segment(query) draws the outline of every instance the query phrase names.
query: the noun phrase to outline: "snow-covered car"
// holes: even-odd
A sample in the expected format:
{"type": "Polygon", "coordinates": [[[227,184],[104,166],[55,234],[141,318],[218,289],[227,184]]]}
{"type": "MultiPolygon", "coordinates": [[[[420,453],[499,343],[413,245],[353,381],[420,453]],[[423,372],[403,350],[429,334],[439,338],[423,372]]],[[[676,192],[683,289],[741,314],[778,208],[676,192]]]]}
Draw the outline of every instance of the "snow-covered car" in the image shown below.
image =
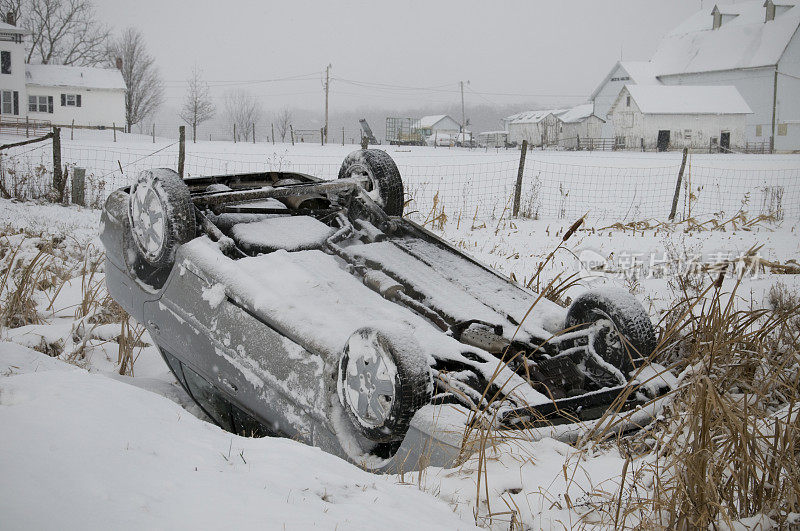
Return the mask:
{"type": "MultiPolygon", "coordinates": [[[[381,150],[359,150],[346,157],[336,180],[325,181],[300,173],[278,171],[181,179],[172,169],[143,171],[134,185],[112,192],[102,214],[101,238],[106,250],[106,277],[109,294],[146,328],[180,383],[211,419],[224,429],[244,435],[278,435],[297,439],[376,471],[410,470],[428,464],[447,466],[459,455],[465,426],[479,416],[503,430],[572,423],[598,417],[631,385],[630,374],[655,348],[654,330],[644,308],[627,292],[589,292],[566,309],[492,271],[402,215],[404,203],[402,179],[391,157],[381,150]]],[[[631,408],[648,397],[637,391],[614,407],[631,408]]]]}

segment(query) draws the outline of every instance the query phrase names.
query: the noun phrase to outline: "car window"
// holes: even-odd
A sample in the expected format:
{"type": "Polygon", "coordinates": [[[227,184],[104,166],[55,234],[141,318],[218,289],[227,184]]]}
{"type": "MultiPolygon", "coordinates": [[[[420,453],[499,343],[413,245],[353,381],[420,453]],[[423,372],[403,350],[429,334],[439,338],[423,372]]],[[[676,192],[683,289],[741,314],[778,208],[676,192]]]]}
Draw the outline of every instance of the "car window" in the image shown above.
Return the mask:
{"type": "Polygon", "coordinates": [[[171,370],[175,376],[184,387],[186,387],[186,384],[180,362],[177,358],[165,350],[164,349],[160,349],[162,355],[171,370]]]}
{"type": "Polygon", "coordinates": [[[188,390],[201,407],[219,426],[228,431],[233,431],[231,415],[231,405],[211,384],[197,373],[187,366],[183,364],[183,372],[188,390]]]}
{"type": "Polygon", "coordinates": [[[258,437],[273,436],[277,435],[247,413],[233,405],[231,407],[232,417],[235,433],[241,436],[250,437],[258,437]]]}

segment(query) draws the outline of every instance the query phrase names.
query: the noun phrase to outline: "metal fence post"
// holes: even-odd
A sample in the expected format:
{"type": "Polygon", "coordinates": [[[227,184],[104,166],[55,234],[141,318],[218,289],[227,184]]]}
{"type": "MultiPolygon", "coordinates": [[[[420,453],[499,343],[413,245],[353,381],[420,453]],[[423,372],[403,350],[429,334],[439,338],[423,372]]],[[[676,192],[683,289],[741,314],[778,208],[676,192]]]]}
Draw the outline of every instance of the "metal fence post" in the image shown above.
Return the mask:
{"type": "Polygon", "coordinates": [[[185,149],[185,126],[179,126],[179,144],[178,167],[178,173],[182,180],[184,177],[185,149]]]}
{"type": "Polygon", "coordinates": [[[668,218],[670,221],[674,220],[676,213],[682,181],[686,165],[688,152],[688,148],[685,147],[683,150],[683,156],[682,161],[677,180],[673,199],[670,213],[668,218]]]}
{"type": "Polygon", "coordinates": [[[85,196],[85,169],[76,167],[73,170],[71,186],[71,203],[86,207],[85,196]]]}
{"type": "Polygon", "coordinates": [[[62,181],[61,153],[60,132],[60,127],[53,127],[52,133],[53,161],[53,186],[60,198],[63,193],[64,185],[62,181]]]}
{"type": "Polygon", "coordinates": [[[519,212],[522,186],[525,162],[528,145],[527,140],[523,140],[521,150],[518,172],[515,187],[512,215],[517,218],[519,212]]]}

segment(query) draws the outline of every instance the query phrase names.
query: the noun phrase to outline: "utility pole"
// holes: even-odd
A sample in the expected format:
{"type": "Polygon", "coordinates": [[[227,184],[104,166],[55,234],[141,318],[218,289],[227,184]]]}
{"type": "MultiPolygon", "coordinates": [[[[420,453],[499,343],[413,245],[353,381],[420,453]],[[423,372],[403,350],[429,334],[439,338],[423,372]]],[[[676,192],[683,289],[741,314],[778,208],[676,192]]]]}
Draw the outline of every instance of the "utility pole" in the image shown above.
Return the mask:
{"type": "Polygon", "coordinates": [[[325,122],[324,137],[324,141],[327,145],[328,137],[328,128],[329,106],[328,102],[329,100],[330,73],[330,69],[333,67],[330,63],[326,68],[326,77],[324,86],[325,88],[325,122]]]}
{"type": "Polygon", "coordinates": [[[461,100],[462,119],[461,126],[461,132],[464,132],[465,124],[465,117],[464,94],[464,82],[460,80],[461,100]]]}

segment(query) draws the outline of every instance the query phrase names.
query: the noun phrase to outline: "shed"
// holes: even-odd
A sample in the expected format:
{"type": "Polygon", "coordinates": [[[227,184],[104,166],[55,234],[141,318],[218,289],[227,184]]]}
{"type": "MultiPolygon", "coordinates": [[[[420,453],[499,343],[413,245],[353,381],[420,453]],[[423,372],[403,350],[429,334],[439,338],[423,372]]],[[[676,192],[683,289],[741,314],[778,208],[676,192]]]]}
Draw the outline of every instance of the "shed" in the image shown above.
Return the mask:
{"type": "Polygon", "coordinates": [[[446,134],[454,136],[461,131],[461,125],[448,115],[431,115],[422,117],[416,125],[416,129],[422,134],[423,138],[427,138],[438,134],[446,134]]]}
{"type": "Polygon", "coordinates": [[[559,115],[561,123],[559,138],[559,145],[563,147],[572,148],[579,147],[578,142],[580,140],[601,138],[602,128],[605,121],[599,117],[594,113],[594,106],[591,102],[574,107],[559,115]]]}
{"type": "Polygon", "coordinates": [[[608,114],[614,125],[618,141],[624,141],[626,146],[635,148],[643,145],[649,149],[656,147],[660,150],[675,148],[707,149],[717,146],[724,151],[741,148],[745,141],[745,117],[753,112],[734,86],[673,86],[657,85],[651,86],[631,85],[623,87],[608,114]]]}
{"type": "Polygon", "coordinates": [[[519,143],[526,139],[530,145],[544,145],[558,143],[560,124],[559,116],[568,110],[566,109],[544,109],[546,110],[525,111],[508,117],[503,120],[508,131],[508,141],[519,143]]]}

